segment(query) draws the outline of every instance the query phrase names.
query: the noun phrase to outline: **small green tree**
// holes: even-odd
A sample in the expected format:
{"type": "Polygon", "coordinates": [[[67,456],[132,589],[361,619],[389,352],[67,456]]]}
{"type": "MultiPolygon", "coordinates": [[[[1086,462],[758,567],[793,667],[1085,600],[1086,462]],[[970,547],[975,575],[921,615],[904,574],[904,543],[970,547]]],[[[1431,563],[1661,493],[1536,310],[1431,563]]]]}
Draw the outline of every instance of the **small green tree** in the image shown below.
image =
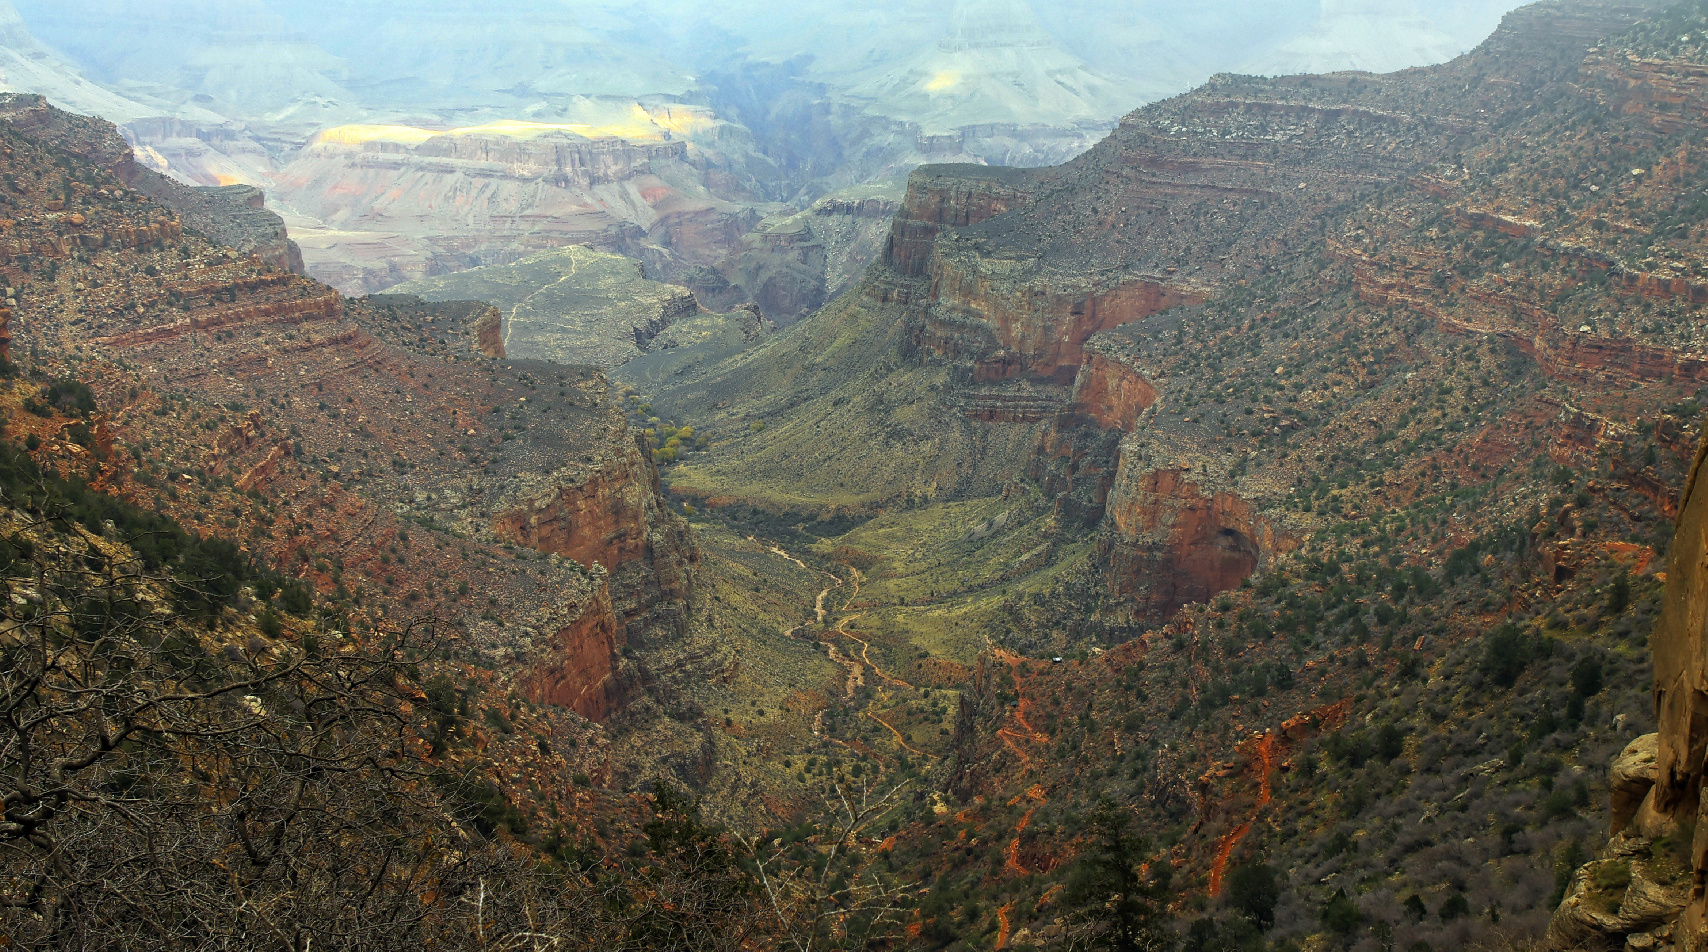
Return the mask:
{"type": "Polygon", "coordinates": [[[1609,592],[1607,604],[1607,614],[1612,615],[1617,615],[1625,611],[1631,603],[1631,594],[1629,576],[1621,572],[1614,581],[1609,592]]]}
{"type": "Polygon", "coordinates": [[[1484,644],[1484,653],[1479,666],[1480,671],[1495,684],[1503,688],[1512,687],[1527,665],[1529,660],[1523,632],[1513,624],[1505,624],[1486,637],[1484,644]]]}
{"type": "Polygon", "coordinates": [[[1101,800],[1090,821],[1094,840],[1071,877],[1064,899],[1071,925],[1066,938],[1066,948],[1126,952],[1173,952],[1179,939],[1169,925],[1165,905],[1173,872],[1164,859],[1152,861],[1148,843],[1133,831],[1131,815],[1107,800],[1101,800]]]}
{"type": "Polygon", "coordinates": [[[1267,929],[1274,924],[1276,906],[1280,895],[1280,886],[1275,870],[1266,863],[1256,862],[1238,865],[1229,872],[1226,885],[1229,904],[1249,918],[1262,929],[1267,929]]]}

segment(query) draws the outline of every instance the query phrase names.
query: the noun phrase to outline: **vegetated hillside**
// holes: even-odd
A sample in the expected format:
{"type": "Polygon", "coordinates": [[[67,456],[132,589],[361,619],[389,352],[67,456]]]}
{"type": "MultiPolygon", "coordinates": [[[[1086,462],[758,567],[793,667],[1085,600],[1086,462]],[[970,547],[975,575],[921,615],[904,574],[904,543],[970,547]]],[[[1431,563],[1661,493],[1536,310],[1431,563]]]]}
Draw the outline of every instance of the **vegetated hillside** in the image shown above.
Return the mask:
{"type": "MultiPolygon", "coordinates": [[[[8,427],[37,465],[212,539],[278,573],[279,592],[234,593],[272,658],[384,642],[419,616],[437,617],[438,650],[413,657],[394,717],[411,770],[456,772],[473,784],[422,813],[424,831],[464,803],[483,837],[548,857],[570,886],[535,904],[538,880],[505,881],[509,936],[537,909],[574,944],[657,948],[702,907],[658,897],[697,896],[722,909],[669,939],[684,947],[771,945],[828,929],[823,947],[1062,947],[1122,930],[1194,948],[1451,946],[1539,934],[1558,899],[1624,916],[1633,882],[1677,888],[1683,835],[1655,837],[1642,870],[1572,871],[1601,838],[1605,762],[1648,726],[1644,647],[1702,403],[1694,334],[1699,213],[1691,75],[1706,11],[1565,1],[1523,9],[1481,49],[1447,66],[1392,75],[1226,80],[1132,116],[1092,154],[1040,173],[943,166],[916,174],[881,259],[852,293],[728,361],[654,366],[672,385],[614,406],[596,369],[497,358],[498,315],[486,305],[383,296],[347,301],[317,283],[209,243],[112,175],[112,129],[43,110],[0,128],[7,339],[23,373],[8,427]],[[697,787],[696,807],[619,793],[655,779],[697,787]],[[839,829],[797,823],[822,801],[841,814],[839,829]]],[[[89,505],[77,518],[88,534],[131,523],[89,505]]],[[[249,632],[233,607],[215,654],[249,632]]],[[[1646,934],[1655,923],[1617,918],[1607,935],[1646,934]]]]}
{"type": "Polygon", "coordinates": [[[928,762],[944,813],[897,837],[899,854],[934,871],[922,934],[940,946],[1055,942],[1069,905],[1056,886],[1089,842],[1088,807],[1102,795],[1131,809],[1173,869],[1172,889],[1199,942],[1254,943],[1228,884],[1278,876],[1267,942],[1458,946],[1504,934],[1539,936],[1579,862],[1600,843],[1606,762],[1651,721],[1643,672],[1667,546],[1702,407],[1702,174],[1693,72],[1708,21],[1699,7],[1561,1],[1520,9],[1480,48],[1444,66],[1379,76],[1218,78],[1196,92],[1134,112],[1108,140],[1065,167],[1029,172],[934,166],[914,174],[884,256],[857,290],[747,352],[646,393],[654,412],[711,444],[665,470],[666,484],[710,508],[704,520],[768,531],[843,580],[804,632],[850,673],[827,697],[826,736],[902,773],[928,762]],[[946,739],[945,699],[960,712],[946,739]]]}
{"type": "Polygon", "coordinates": [[[697,311],[693,298],[684,290],[644,279],[637,262],[587,247],[573,245],[503,265],[495,265],[399,284],[391,293],[419,295],[431,301],[482,300],[503,312],[502,354],[512,357],[545,360],[557,363],[615,367],[645,352],[661,331],[697,311]]]}
{"type": "Polygon", "coordinates": [[[482,773],[518,809],[559,812],[592,795],[564,779],[579,773],[603,782],[637,767],[595,724],[635,705],[640,685],[659,675],[634,658],[638,647],[670,645],[683,633],[695,552],[681,521],[665,512],[651,461],[606,396],[606,382],[595,368],[491,360],[481,353],[499,318],[486,304],[433,304],[401,297],[346,301],[322,285],[183,233],[181,220],[82,157],[102,151],[113,128],[46,109],[31,127],[1,125],[7,225],[3,263],[11,355],[36,380],[80,380],[95,408],[83,421],[26,415],[36,457],[75,466],[104,491],[171,514],[191,530],[228,537],[331,602],[323,628],[355,634],[417,618],[437,619],[447,676],[476,713],[494,709],[505,725],[528,721],[525,732],[440,723],[442,755],[482,773]]]}

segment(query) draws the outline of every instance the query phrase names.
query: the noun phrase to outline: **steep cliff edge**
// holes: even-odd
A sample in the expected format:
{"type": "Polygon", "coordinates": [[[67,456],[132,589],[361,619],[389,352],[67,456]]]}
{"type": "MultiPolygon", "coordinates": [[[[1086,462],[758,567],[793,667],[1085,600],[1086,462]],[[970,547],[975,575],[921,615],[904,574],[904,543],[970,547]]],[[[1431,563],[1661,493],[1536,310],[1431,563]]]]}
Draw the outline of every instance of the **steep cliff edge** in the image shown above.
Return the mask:
{"type": "MultiPolygon", "coordinates": [[[[484,303],[376,297],[350,301],[253,251],[243,255],[186,230],[191,214],[172,215],[122,178],[130,152],[108,125],[13,97],[11,120],[0,121],[8,183],[6,239],[0,245],[11,335],[27,371],[48,379],[84,375],[105,412],[92,452],[64,450],[69,459],[97,459],[93,480],[171,512],[192,529],[236,533],[251,548],[333,598],[346,599],[358,619],[437,617],[444,630],[441,642],[462,661],[502,668],[517,689],[599,721],[614,717],[632,695],[640,675],[621,650],[628,640],[667,639],[682,626],[695,552],[683,521],[665,511],[655,472],[594,368],[500,360],[493,309],[484,303]],[[595,525],[567,545],[552,534],[584,518],[595,525]],[[517,509],[537,514],[532,530],[508,513],[517,509]]],[[[233,205],[253,212],[254,191],[231,190],[201,209],[220,229],[233,205]]]]}
{"type": "Polygon", "coordinates": [[[1708,828],[1699,824],[1704,780],[1708,772],[1708,590],[1708,494],[1700,482],[1708,456],[1708,441],[1701,442],[1684,487],[1669,553],[1662,611],[1648,639],[1653,658],[1653,700],[1659,731],[1631,742],[1609,768],[1611,838],[1593,861],[1574,871],[1571,885],[1549,926],[1548,945],[1557,950],[1628,948],[1698,950],[1708,946],[1708,828]],[[1629,882],[1616,884],[1614,871],[1629,882]]]}
{"type": "Polygon", "coordinates": [[[571,559],[586,566],[604,565],[611,573],[609,606],[638,644],[655,625],[670,633],[683,634],[687,620],[686,605],[692,593],[692,570],[699,557],[682,521],[664,511],[656,466],[638,439],[618,443],[590,464],[508,481],[494,505],[493,532],[502,540],[571,559]]]}
{"type": "Polygon", "coordinates": [[[119,181],[174,212],[183,225],[216,243],[246,254],[254,254],[273,267],[302,274],[304,269],[300,247],[289,237],[282,218],[264,207],[264,193],[252,186],[194,187],[185,185],[137,164],[130,146],[111,123],[101,119],[70,114],[51,107],[40,95],[4,94],[0,96],[0,117],[33,139],[76,155],[115,176],[119,181]]]}

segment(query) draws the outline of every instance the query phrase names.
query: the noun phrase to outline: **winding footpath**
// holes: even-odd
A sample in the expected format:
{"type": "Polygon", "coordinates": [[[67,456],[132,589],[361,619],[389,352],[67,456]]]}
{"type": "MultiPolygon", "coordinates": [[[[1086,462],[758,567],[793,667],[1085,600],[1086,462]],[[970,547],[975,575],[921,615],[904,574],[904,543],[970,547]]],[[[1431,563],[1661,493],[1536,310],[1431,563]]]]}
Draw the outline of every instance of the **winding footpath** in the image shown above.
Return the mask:
{"type": "MultiPolygon", "coordinates": [[[[818,639],[830,660],[846,670],[841,701],[850,702],[866,683],[866,670],[888,684],[913,690],[914,685],[887,673],[870,658],[870,642],[854,633],[849,626],[862,617],[863,613],[848,614],[849,608],[859,596],[864,577],[858,569],[848,565],[849,576],[845,578],[813,568],[779,546],[748,536],[748,540],[810,572],[824,576],[831,582],[816,594],[813,626],[823,629],[833,611],[840,616],[834,627],[824,631],[826,635],[841,636],[859,644],[861,649],[857,658],[843,652],[833,641],[823,637],[818,639]],[[830,595],[850,582],[852,586],[840,609],[826,608],[830,595]]],[[[861,711],[861,715],[883,726],[903,750],[918,756],[935,759],[935,755],[913,746],[901,731],[874,711],[875,705],[889,701],[891,694],[880,687],[878,695],[861,711]]],[[[813,735],[826,739],[823,734],[825,712],[821,710],[815,714],[812,726],[813,735]]],[[[784,637],[793,637],[809,623],[803,623],[785,630],[784,637]]]]}

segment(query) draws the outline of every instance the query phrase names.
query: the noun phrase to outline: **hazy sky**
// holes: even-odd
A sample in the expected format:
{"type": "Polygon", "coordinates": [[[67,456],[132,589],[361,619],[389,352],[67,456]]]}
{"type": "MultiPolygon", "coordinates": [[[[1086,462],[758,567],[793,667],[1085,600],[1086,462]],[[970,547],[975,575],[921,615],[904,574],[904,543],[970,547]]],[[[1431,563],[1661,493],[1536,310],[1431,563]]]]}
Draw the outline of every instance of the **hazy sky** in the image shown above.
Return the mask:
{"type": "Polygon", "coordinates": [[[985,99],[1010,107],[1045,76],[1082,93],[1083,109],[1114,116],[1145,101],[1182,91],[1217,71],[1276,72],[1397,68],[1445,59],[1474,45],[1494,28],[1512,0],[890,0],[720,0],[433,0],[13,0],[29,31],[91,79],[135,95],[190,99],[247,119],[307,99],[338,102],[344,110],[459,109],[576,95],[686,95],[710,72],[736,73],[762,63],[788,62],[799,75],[833,89],[963,99],[974,114],[985,99]],[[947,51],[955,31],[984,38],[947,51]]]}

